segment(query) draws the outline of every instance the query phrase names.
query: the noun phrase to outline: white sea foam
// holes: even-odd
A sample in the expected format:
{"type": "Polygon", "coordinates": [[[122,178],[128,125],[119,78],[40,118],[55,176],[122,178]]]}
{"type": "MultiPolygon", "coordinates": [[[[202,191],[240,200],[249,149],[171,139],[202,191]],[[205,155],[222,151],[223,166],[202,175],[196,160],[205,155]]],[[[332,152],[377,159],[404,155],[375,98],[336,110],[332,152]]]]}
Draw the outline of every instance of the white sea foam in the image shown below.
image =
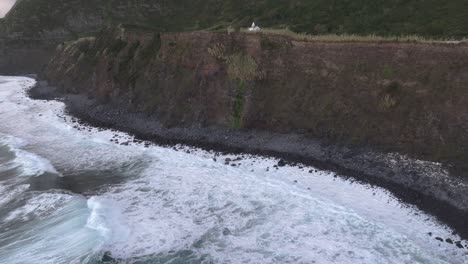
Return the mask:
{"type": "Polygon", "coordinates": [[[18,185],[0,185],[0,207],[6,204],[11,201],[20,194],[25,192],[25,191],[29,189],[30,185],[28,184],[20,184],[18,185]]]}
{"type": "Polygon", "coordinates": [[[15,167],[21,170],[21,176],[40,176],[46,173],[52,173],[61,176],[61,175],[55,168],[50,161],[44,158],[39,155],[32,153],[23,149],[21,149],[28,145],[26,140],[4,134],[0,134],[0,144],[7,145],[14,154],[15,155],[15,159],[7,163],[7,167],[15,167]]]}
{"type": "Polygon", "coordinates": [[[65,115],[63,102],[30,100],[24,93],[25,88],[35,83],[28,78],[0,77],[8,82],[0,84],[0,133],[0,139],[9,134],[14,136],[7,140],[12,148],[19,151],[20,158],[25,158],[24,162],[32,166],[25,170],[25,174],[32,173],[40,174],[57,172],[56,168],[65,168],[70,171],[77,172],[84,170],[102,170],[117,167],[124,163],[128,164],[142,157],[142,152],[137,150],[133,151],[121,151],[123,146],[118,146],[109,141],[116,134],[129,141],[133,138],[124,134],[106,130],[100,132],[96,129],[84,130],[79,131],[73,127],[79,124],[72,123],[72,119],[65,115]],[[65,122],[61,117],[65,117],[65,122]],[[21,152],[26,150],[28,153],[21,152]]]}
{"type": "MultiPolygon", "coordinates": [[[[73,198],[67,197],[67,201],[58,210],[51,212],[46,216],[31,222],[19,228],[19,230],[3,231],[0,234],[0,263],[5,264],[42,263],[46,264],[67,263],[88,263],[99,258],[99,252],[104,242],[99,233],[94,230],[85,227],[87,219],[89,216],[89,211],[86,205],[86,200],[75,195],[73,198]]],[[[47,202],[51,205],[55,194],[47,194],[47,202]]],[[[58,194],[54,197],[59,204],[63,201],[63,195],[58,194]]]]}
{"type": "Polygon", "coordinates": [[[25,205],[18,208],[11,212],[6,216],[5,221],[29,221],[27,220],[42,218],[49,215],[55,211],[60,209],[69,202],[74,197],[70,194],[62,193],[39,193],[37,194],[32,194],[32,197],[27,201],[25,205]]]}
{"type": "Polygon", "coordinates": [[[96,197],[92,197],[87,201],[87,205],[91,212],[89,217],[87,221],[86,227],[96,230],[105,240],[109,244],[124,241],[126,240],[129,234],[129,230],[122,222],[122,218],[120,210],[114,202],[110,200],[96,197]]]}
{"type": "Polygon", "coordinates": [[[123,215],[131,232],[127,240],[113,243],[110,250],[115,257],[128,258],[189,249],[201,256],[208,254],[217,263],[355,263],[466,263],[468,256],[454,245],[440,242],[429,236],[428,231],[438,236],[459,239],[451,234],[451,230],[438,224],[434,219],[411,207],[404,207],[387,192],[381,189],[348,182],[324,171],[308,172],[311,168],[284,167],[276,170],[272,167],[278,162],[273,159],[245,158],[238,162],[243,164],[235,168],[224,164],[224,157],[218,157],[218,163],[212,160],[212,153],[191,150],[192,154],[156,147],[148,150],[159,159],[146,172],[143,177],[120,186],[102,196],[106,199],[112,199],[123,211],[123,215]]]}
{"type": "Polygon", "coordinates": [[[52,173],[61,176],[61,175],[54,167],[50,162],[50,161],[38,155],[19,149],[15,150],[17,161],[21,166],[23,176],[39,176],[45,173],[52,173]]]}

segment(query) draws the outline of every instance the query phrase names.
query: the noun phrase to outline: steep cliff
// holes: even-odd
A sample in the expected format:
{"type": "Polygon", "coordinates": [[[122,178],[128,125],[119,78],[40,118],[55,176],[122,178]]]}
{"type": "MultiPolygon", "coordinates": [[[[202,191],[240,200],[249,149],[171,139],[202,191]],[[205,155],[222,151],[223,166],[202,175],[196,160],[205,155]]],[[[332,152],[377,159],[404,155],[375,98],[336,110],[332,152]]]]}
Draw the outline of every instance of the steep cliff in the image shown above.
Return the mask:
{"type": "Polygon", "coordinates": [[[379,146],[386,150],[413,154],[419,157],[441,161],[459,161],[468,158],[468,99],[466,87],[468,83],[468,45],[406,43],[339,43],[295,40],[287,37],[263,34],[185,33],[154,33],[150,31],[130,29],[120,29],[100,34],[99,38],[85,38],[59,47],[46,72],[47,78],[65,92],[84,93],[105,102],[123,102],[130,111],[151,113],[166,127],[217,126],[227,128],[261,129],[283,133],[299,133],[346,143],[379,146]]]}

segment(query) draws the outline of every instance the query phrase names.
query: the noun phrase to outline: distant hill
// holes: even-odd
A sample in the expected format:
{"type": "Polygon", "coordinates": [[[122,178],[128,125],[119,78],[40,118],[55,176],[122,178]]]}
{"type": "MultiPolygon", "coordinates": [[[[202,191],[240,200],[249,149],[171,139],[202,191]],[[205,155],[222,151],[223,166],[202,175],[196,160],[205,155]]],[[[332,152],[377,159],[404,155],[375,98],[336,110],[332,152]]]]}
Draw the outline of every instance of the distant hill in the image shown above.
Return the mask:
{"type": "Polygon", "coordinates": [[[51,38],[71,38],[79,34],[97,31],[102,25],[102,2],[94,0],[18,0],[4,19],[4,33],[13,38],[42,38],[46,39],[51,38]]]}
{"type": "Polygon", "coordinates": [[[46,31],[72,35],[92,32],[105,23],[127,23],[148,26],[160,31],[185,31],[207,29],[224,29],[229,25],[246,27],[254,20],[262,27],[289,27],[292,31],[312,33],[333,33],[395,35],[404,35],[413,34],[441,38],[449,37],[460,38],[468,35],[468,1],[464,0],[323,0],[191,0],[140,0],[136,1],[124,0],[19,0],[5,20],[9,32],[26,32],[31,35],[46,31]]]}
{"type": "Polygon", "coordinates": [[[288,28],[293,31],[314,34],[350,34],[367,35],[374,34],[384,36],[393,35],[417,35],[430,38],[442,38],[461,39],[468,36],[468,0],[462,0],[294,0],[110,0],[18,0],[10,12],[0,22],[0,74],[39,73],[59,43],[85,36],[94,35],[106,25],[126,24],[139,26],[162,32],[170,32],[206,30],[211,31],[224,30],[231,25],[235,28],[247,27],[254,21],[262,27],[275,28],[288,28]]]}

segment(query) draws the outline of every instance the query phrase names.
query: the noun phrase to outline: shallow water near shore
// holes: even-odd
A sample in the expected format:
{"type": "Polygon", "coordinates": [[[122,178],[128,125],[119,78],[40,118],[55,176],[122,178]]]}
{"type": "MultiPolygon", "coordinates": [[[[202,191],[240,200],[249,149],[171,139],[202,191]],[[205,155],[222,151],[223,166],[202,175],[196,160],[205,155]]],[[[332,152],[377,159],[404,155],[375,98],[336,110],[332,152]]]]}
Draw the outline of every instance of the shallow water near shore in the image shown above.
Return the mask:
{"type": "Polygon", "coordinates": [[[279,160],[249,155],[224,155],[183,146],[168,148],[134,142],[132,137],[123,133],[82,126],[64,112],[64,106],[62,102],[30,100],[24,93],[35,81],[22,77],[0,77],[0,263],[461,263],[468,263],[468,244],[434,218],[412,207],[401,203],[385,190],[342,179],[330,172],[320,171],[310,167],[293,166],[275,167],[279,160]]]}

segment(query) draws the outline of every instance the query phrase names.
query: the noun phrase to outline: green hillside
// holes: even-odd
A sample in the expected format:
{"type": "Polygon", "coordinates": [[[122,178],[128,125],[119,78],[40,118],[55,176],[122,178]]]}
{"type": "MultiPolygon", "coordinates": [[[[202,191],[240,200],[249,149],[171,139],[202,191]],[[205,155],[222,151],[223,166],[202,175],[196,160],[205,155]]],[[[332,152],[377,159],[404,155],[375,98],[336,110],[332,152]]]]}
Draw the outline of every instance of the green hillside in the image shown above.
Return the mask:
{"type": "Polygon", "coordinates": [[[149,26],[162,31],[216,30],[225,28],[229,25],[245,27],[255,20],[262,27],[289,27],[292,31],[316,34],[332,33],[394,35],[407,35],[412,34],[440,38],[459,38],[468,36],[468,0],[452,0],[448,1],[436,0],[306,0],[180,0],[20,0],[6,17],[8,31],[23,31],[33,33],[43,30],[62,28],[78,34],[88,31],[103,23],[128,23],[149,26]],[[86,16],[92,16],[91,22],[87,21],[86,16]]]}

